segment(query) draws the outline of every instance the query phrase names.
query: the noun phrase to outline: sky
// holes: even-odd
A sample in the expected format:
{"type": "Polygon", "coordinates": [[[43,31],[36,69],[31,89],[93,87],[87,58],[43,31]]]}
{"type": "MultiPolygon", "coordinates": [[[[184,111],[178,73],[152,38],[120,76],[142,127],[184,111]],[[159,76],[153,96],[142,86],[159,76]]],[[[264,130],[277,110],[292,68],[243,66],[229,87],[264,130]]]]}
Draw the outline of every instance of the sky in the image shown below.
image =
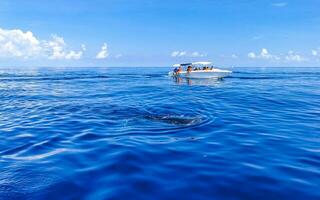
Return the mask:
{"type": "Polygon", "coordinates": [[[49,0],[0,0],[0,66],[13,67],[38,66],[70,66],[74,67],[105,66],[170,66],[175,63],[197,61],[212,61],[218,66],[226,67],[293,66],[305,67],[310,66],[320,66],[320,0],[314,0],[178,0],[49,0]]]}

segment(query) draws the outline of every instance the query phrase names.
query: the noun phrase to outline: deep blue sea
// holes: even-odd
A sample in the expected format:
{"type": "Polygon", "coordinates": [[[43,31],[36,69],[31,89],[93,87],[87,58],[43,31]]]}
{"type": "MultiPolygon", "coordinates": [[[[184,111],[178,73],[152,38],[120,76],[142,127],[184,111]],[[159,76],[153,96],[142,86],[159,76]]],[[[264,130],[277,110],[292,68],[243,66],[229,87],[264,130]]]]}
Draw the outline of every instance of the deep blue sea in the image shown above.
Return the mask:
{"type": "Polygon", "coordinates": [[[233,68],[234,74],[222,80],[198,79],[189,80],[185,79],[177,80],[167,76],[168,68],[13,68],[0,70],[0,199],[146,199],[173,199],[320,199],[320,68],[233,68]]]}

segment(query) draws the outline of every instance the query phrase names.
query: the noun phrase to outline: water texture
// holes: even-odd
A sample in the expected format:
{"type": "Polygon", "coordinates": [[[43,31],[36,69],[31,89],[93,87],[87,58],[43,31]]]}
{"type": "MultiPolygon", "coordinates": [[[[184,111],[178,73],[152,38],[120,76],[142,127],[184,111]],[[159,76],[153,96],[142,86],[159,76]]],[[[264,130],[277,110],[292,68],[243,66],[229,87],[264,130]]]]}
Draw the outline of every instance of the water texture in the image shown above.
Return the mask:
{"type": "Polygon", "coordinates": [[[320,68],[234,68],[231,76],[221,80],[174,79],[167,76],[168,68],[15,68],[17,69],[0,69],[0,199],[320,199],[320,68]]]}

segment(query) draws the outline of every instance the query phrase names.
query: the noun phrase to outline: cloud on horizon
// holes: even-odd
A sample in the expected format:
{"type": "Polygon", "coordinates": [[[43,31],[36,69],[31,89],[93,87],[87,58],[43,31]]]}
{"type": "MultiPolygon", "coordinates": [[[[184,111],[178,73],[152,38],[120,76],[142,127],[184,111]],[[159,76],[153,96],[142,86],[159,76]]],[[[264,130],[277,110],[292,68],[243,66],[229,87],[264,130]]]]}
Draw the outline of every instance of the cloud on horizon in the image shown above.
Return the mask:
{"type": "Polygon", "coordinates": [[[307,59],[295,52],[291,50],[290,50],[286,56],[285,55],[285,60],[288,61],[295,61],[299,62],[306,61],[307,59]]]}
{"type": "Polygon", "coordinates": [[[7,30],[0,28],[0,57],[11,58],[21,58],[25,59],[32,58],[37,58],[42,57],[54,60],[57,59],[80,59],[86,49],[85,45],[81,45],[81,51],[70,50],[63,38],[53,34],[49,40],[40,40],[30,31],[23,32],[22,30],[18,29],[7,30]]]}
{"type": "MultiPolygon", "coordinates": [[[[298,62],[307,61],[308,59],[301,55],[291,50],[286,54],[284,55],[282,54],[278,55],[274,55],[270,53],[269,52],[266,48],[262,48],[260,53],[251,52],[246,56],[251,59],[261,59],[273,61],[294,62],[298,62]]],[[[316,53],[314,52],[312,51],[312,53],[316,53]]]]}
{"type": "Polygon", "coordinates": [[[68,51],[66,50],[67,46],[63,38],[55,35],[52,35],[52,39],[50,41],[46,42],[45,41],[45,46],[48,47],[50,56],[47,58],[55,60],[56,59],[73,59],[77,60],[81,58],[86,48],[84,44],[81,45],[81,49],[80,51],[76,51],[72,50],[68,51]]]}
{"type": "MultiPolygon", "coordinates": [[[[43,40],[37,37],[30,31],[23,31],[19,29],[13,29],[9,30],[0,28],[0,58],[30,59],[66,60],[77,60],[81,59],[86,51],[86,47],[83,43],[78,50],[71,49],[64,39],[64,38],[57,35],[51,35],[49,39],[43,40]]],[[[286,53],[274,54],[267,49],[263,47],[260,52],[248,52],[247,57],[252,60],[264,60],[279,63],[302,62],[320,62],[320,48],[311,48],[308,54],[302,55],[299,53],[291,50],[286,53]]],[[[174,51],[170,54],[172,58],[181,58],[185,59],[192,58],[202,58],[207,57],[207,53],[201,53],[197,51],[190,52],[184,51],[174,51]]],[[[98,53],[93,52],[92,58],[99,59],[105,59],[110,57],[110,54],[107,43],[103,43],[98,53]]],[[[243,59],[234,53],[228,56],[223,56],[223,58],[236,59],[243,59]]],[[[112,56],[111,58],[119,59],[124,56],[119,53],[112,56]]]]}
{"type": "Polygon", "coordinates": [[[107,43],[104,43],[101,48],[101,50],[97,53],[96,58],[97,59],[104,59],[108,57],[109,56],[107,43]]]}
{"type": "Polygon", "coordinates": [[[266,48],[262,48],[260,53],[259,54],[252,52],[248,53],[248,57],[252,59],[258,59],[273,60],[280,60],[280,57],[275,55],[270,54],[268,50],[266,48]]]}

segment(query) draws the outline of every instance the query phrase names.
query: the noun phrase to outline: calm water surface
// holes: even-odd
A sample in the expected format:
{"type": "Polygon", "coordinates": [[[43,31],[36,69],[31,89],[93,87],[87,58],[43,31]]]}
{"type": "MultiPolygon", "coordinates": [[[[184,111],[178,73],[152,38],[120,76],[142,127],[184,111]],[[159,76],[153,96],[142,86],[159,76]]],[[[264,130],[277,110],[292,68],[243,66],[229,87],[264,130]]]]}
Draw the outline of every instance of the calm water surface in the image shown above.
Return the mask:
{"type": "Polygon", "coordinates": [[[232,76],[219,81],[209,80],[176,80],[166,76],[168,68],[49,68],[25,69],[0,69],[0,199],[320,199],[320,68],[235,68],[232,76]]]}

